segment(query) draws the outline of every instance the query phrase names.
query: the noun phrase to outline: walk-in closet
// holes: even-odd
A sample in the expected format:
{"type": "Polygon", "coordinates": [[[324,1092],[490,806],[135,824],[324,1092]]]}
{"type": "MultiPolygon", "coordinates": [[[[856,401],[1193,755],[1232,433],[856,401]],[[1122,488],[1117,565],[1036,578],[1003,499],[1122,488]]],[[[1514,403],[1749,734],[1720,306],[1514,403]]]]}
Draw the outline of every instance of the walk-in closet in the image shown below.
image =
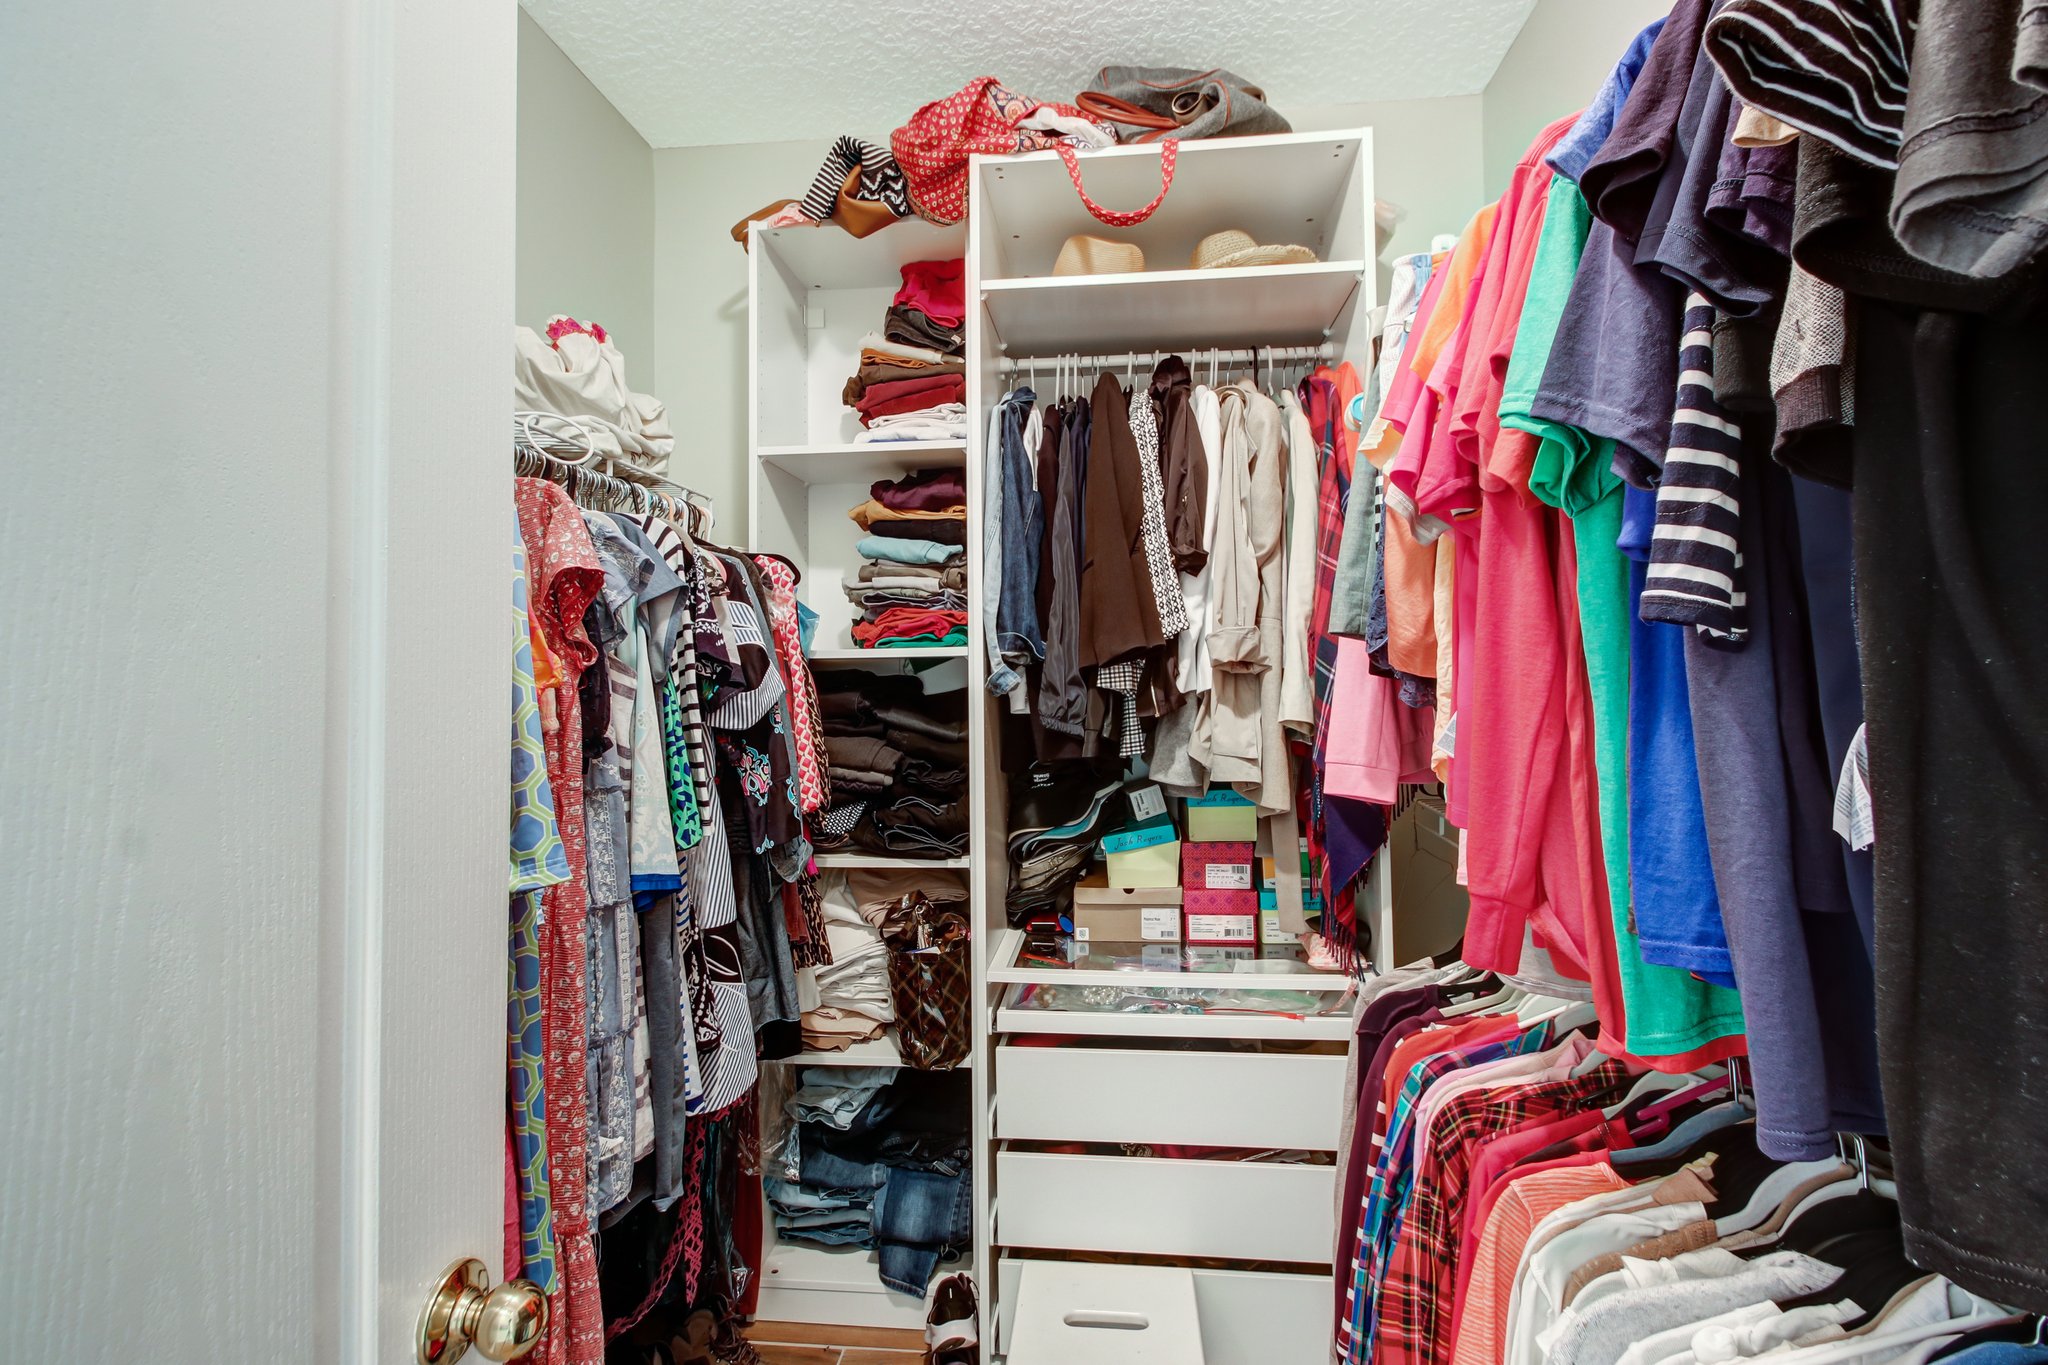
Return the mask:
{"type": "Polygon", "coordinates": [[[0,1167],[0,1360],[815,1365],[2048,1365],[2048,1018],[2048,682],[2030,518],[2048,244],[2048,81],[2039,0],[1396,0],[1279,11],[993,3],[942,12],[613,0],[220,2],[203,16],[118,2],[103,14],[27,6],[0,20],[11,192],[0,225],[21,358],[0,381],[17,482],[7,529],[5,828],[20,854],[3,1038],[22,1130],[0,1167]]]}

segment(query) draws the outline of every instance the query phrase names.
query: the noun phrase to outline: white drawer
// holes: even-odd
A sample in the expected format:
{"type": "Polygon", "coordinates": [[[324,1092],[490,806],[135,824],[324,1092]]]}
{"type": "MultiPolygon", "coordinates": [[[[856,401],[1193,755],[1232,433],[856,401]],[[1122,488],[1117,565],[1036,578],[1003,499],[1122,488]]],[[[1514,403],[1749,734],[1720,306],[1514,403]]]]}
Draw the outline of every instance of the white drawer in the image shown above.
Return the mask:
{"type": "Polygon", "coordinates": [[[998,1202],[993,1240],[1003,1246],[1329,1264],[1334,1234],[1335,1167],[1270,1163],[1107,1157],[1004,1151],[996,1156],[998,1202]]]}
{"type": "MultiPolygon", "coordinates": [[[[1330,1276],[1198,1269],[1192,1272],[1205,1365],[1324,1365],[1329,1357],[1332,1328],[1332,1280],[1330,1276]]],[[[999,1350],[1008,1350],[1024,1261],[1007,1256],[999,1262],[996,1332],[999,1350]]]]}
{"type": "Polygon", "coordinates": [[[1336,1150],[1346,1061],[1342,1056],[1003,1046],[996,1051],[996,1137],[1056,1141],[1167,1143],[1207,1146],[1336,1150]]]}

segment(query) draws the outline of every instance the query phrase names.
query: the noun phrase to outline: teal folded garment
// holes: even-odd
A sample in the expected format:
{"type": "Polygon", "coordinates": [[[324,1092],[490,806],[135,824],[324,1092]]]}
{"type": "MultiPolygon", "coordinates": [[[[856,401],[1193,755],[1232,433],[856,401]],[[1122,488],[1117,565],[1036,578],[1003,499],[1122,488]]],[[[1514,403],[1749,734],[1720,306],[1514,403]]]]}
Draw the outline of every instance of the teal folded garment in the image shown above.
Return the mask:
{"type": "Polygon", "coordinates": [[[918,635],[877,639],[873,647],[882,649],[899,647],[962,646],[968,642],[965,628],[954,628],[943,636],[935,636],[928,633],[918,635]]]}
{"type": "Polygon", "coordinates": [[[947,545],[923,539],[903,539],[870,535],[859,540],[856,546],[857,553],[867,559],[913,564],[948,564],[964,559],[965,551],[963,546],[947,545]]]}

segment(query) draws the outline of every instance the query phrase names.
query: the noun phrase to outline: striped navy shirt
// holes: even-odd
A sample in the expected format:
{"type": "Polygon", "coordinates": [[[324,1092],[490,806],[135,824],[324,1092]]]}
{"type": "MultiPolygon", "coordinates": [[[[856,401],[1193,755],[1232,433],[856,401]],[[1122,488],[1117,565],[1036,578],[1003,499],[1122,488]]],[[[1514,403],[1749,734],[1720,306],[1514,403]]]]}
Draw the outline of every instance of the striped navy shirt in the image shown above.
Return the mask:
{"type": "Polygon", "coordinates": [[[1739,547],[1741,432],[1731,413],[1718,402],[1713,379],[1713,306],[1696,291],[1687,296],[1680,347],[1679,382],[1669,447],[1656,500],[1656,518],[1640,612],[1643,621],[1687,624],[1734,644],[1747,636],[1742,556],[1739,547]]]}

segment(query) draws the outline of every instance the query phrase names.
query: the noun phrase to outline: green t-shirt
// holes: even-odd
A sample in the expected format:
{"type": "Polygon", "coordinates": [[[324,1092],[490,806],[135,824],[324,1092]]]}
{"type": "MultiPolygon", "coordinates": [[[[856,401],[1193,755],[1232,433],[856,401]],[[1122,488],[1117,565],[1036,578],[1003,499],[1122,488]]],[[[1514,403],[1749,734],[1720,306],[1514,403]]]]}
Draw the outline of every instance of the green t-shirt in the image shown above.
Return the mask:
{"type": "Polygon", "coordinates": [[[1630,596],[1627,563],[1617,544],[1621,528],[1622,487],[1612,470],[1614,443],[1574,427],[1532,416],[1530,409],[1541,384],[1592,221],[1578,185],[1562,176],[1554,178],[1499,409],[1502,425],[1540,438],[1530,477],[1530,491],[1542,501],[1573,519],[1581,632],[1594,719],[1601,833],[1624,1003],[1626,1045],[1638,1057],[1681,1055],[1745,1029],[1737,992],[1701,981],[1684,971],[1645,963],[1632,924],[1629,873],[1627,758],[1629,687],[1630,596]]]}

